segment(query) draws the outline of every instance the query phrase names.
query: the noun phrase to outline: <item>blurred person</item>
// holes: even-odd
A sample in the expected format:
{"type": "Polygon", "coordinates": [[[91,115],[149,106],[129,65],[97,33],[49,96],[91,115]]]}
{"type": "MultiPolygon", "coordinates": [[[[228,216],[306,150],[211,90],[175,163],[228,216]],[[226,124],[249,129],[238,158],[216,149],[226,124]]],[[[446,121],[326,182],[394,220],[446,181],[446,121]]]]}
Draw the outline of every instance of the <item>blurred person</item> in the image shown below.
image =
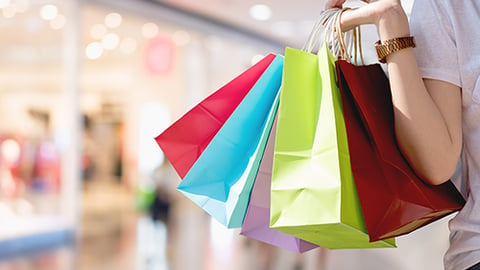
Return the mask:
{"type": "Polygon", "coordinates": [[[96,173],[96,168],[97,166],[95,160],[95,148],[96,148],[94,139],[92,138],[91,131],[91,118],[87,115],[83,115],[83,120],[82,153],[81,159],[82,181],[89,181],[93,179],[96,173]]]}
{"type": "Polygon", "coordinates": [[[29,110],[30,114],[37,120],[42,128],[38,135],[39,137],[34,151],[33,160],[32,176],[31,183],[32,189],[41,193],[55,193],[59,192],[61,183],[61,155],[59,150],[52,137],[50,127],[50,113],[45,111],[29,110]]]}
{"type": "MultiPolygon", "coordinates": [[[[417,174],[429,184],[438,185],[450,179],[460,179],[459,188],[466,196],[466,206],[449,222],[450,236],[450,245],[444,257],[444,266],[446,270],[471,270],[480,269],[480,197],[480,131],[479,127],[480,111],[480,46],[480,31],[470,30],[480,17],[480,1],[419,0],[414,2],[410,22],[399,0],[363,0],[367,5],[345,12],[341,19],[342,30],[347,30],[356,25],[367,24],[375,24],[382,44],[389,43],[395,44],[394,49],[389,50],[385,57],[390,83],[394,108],[396,138],[401,150],[417,174]],[[416,45],[409,44],[405,46],[397,39],[414,37],[416,45]],[[456,171],[460,159],[461,170],[456,171]]],[[[346,0],[328,0],[325,8],[341,8],[346,0]]]]}
{"type": "Polygon", "coordinates": [[[152,202],[149,208],[151,219],[155,222],[161,221],[167,224],[168,222],[170,210],[171,200],[170,195],[166,189],[161,186],[157,186],[155,190],[154,197],[152,202]]]}
{"type": "Polygon", "coordinates": [[[153,225],[153,229],[157,235],[159,234],[164,235],[162,243],[157,243],[157,245],[162,245],[161,249],[163,250],[167,266],[171,260],[173,255],[172,239],[176,225],[174,225],[175,219],[173,211],[175,210],[176,193],[176,186],[178,183],[176,173],[167,158],[164,160],[161,165],[152,173],[151,178],[154,188],[153,200],[148,207],[148,213],[153,225]]]}
{"type": "Polygon", "coordinates": [[[61,160],[60,153],[58,149],[54,143],[48,140],[43,140],[38,147],[35,154],[33,172],[33,177],[32,181],[35,189],[42,192],[58,192],[60,189],[61,167],[61,160]]]}
{"type": "Polygon", "coordinates": [[[151,217],[153,221],[161,221],[168,225],[169,218],[170,214],[171,205],[174,198],[174,193],[176,192],[176,188],[177,182],[174,177],[175,173],[171,164],[168,159],[164,159],[162,163],[152,174],[152,180],[154,188],[154,195],[153,200],[149,207],[150,218],[151,217]]]}
{"type": "Polygon", "coordinates": [[[123,124],[119,123],[118,122],[115,126],[115,149],[113,169],[113,174],[116,178],[119,183],[123,182],[123,176],[124,172],[123,163],[123,153],[124,145],[123,147],[124,139],[124,128],[123,124]]]}

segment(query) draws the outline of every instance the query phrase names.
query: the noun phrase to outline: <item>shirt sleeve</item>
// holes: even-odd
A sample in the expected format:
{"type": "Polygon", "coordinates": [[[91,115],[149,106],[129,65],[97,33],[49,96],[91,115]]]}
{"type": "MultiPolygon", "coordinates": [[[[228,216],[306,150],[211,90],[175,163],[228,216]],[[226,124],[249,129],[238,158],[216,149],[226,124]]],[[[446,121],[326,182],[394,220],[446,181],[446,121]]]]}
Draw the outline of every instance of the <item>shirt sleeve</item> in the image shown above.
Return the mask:
{"type": "Polygon", "coordinates": [[[442,0],[422,0],[420,1],[415,1],[411,11],[410,22],[411,32],[415,39],[416,44],[415,53],[421,75],[425,78],[440,80],[449,82],[461,87],[461,81],[457,50],[455,40],[455,34],[453,24],[453,17],[448,7],[444,6],[446,1],[442,0]]]}

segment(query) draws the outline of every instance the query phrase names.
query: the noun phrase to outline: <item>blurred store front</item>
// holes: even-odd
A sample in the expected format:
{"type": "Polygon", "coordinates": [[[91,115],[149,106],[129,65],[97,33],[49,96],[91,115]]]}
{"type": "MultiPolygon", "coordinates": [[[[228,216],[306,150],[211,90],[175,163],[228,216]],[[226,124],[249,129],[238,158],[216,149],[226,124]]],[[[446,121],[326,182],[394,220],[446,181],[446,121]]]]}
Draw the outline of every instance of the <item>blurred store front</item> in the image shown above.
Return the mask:
{"type": "MultiPolygon", "coordinates": [[[[74,188],[77,178],[72,166],[75,162],[75,126],[72,120],[75,110],[69,110],[71,96],[64,82],[67,70],[63,67],[67,60],[64,56],[65,49],[63,28],[67,26],[64,6],[46,2],[38,3],[31,1],[0,1],[0,31],[3,35],[0,44],[0,140],[0,221],[1,256],[48,242],[63,241],[71,236],[77,220],[76,209],[78,202],[73,194],[78,193],[74,188]],[[36,235],[49,235],[39,242],[36,235]]],[[[67,27],[72,27],[70,22],[67,27]]]]}
{"type": "Polygon", "coordinates": [[[129,4],[121,6],[109,5],[108,1],[10,0],[0,0],[0,133],[0,258],[61,243],[76,242],[79,237],[92,238],[109,230],[104,222],[141,215],[146,199],[159,187],[173,189],[177,179],[172,179],[166,185],[162,171],[164,159],[153,138],[195,103],[253,63],[270,49],[268,45],[259,46],[192,28],[158,16],[146,6],[129,4]]]}

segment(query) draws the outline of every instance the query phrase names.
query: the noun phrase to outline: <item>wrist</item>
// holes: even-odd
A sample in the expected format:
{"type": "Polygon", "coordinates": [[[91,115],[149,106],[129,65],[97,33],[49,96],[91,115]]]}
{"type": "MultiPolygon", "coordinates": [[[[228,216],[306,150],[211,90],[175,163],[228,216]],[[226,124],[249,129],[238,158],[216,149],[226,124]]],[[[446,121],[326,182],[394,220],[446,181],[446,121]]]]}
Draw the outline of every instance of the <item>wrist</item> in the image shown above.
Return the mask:
{"type": "Polygon", "coordinates": [[[378,14],[376,22],[377,29],[379,36],[381,40],[388,40],[393,38],[409,36],[410,35],[410,31],[408,22],[408,18],[402,7],[400,5],[396,5],[384,10],[378,14]]]}

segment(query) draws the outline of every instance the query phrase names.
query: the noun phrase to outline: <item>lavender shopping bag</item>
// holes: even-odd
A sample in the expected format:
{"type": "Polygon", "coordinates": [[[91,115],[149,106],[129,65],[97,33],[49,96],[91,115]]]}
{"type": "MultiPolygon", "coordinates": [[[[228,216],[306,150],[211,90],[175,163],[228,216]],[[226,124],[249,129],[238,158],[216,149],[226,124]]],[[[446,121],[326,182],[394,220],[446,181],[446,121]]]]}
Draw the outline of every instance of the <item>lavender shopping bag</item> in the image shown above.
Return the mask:
{"type": "Polygon", "coordinates": [[[276,129],[276,117],[273,124],[268,138],[267,143],[253,187],[250,197],[249,203],[240,234],[250,238],[264,242],[269,244],[287,249],[294,252],[301,253],[308,251],[318,246],[287,234],[270,228],[270,192],[274,150],[276,129]]]}

